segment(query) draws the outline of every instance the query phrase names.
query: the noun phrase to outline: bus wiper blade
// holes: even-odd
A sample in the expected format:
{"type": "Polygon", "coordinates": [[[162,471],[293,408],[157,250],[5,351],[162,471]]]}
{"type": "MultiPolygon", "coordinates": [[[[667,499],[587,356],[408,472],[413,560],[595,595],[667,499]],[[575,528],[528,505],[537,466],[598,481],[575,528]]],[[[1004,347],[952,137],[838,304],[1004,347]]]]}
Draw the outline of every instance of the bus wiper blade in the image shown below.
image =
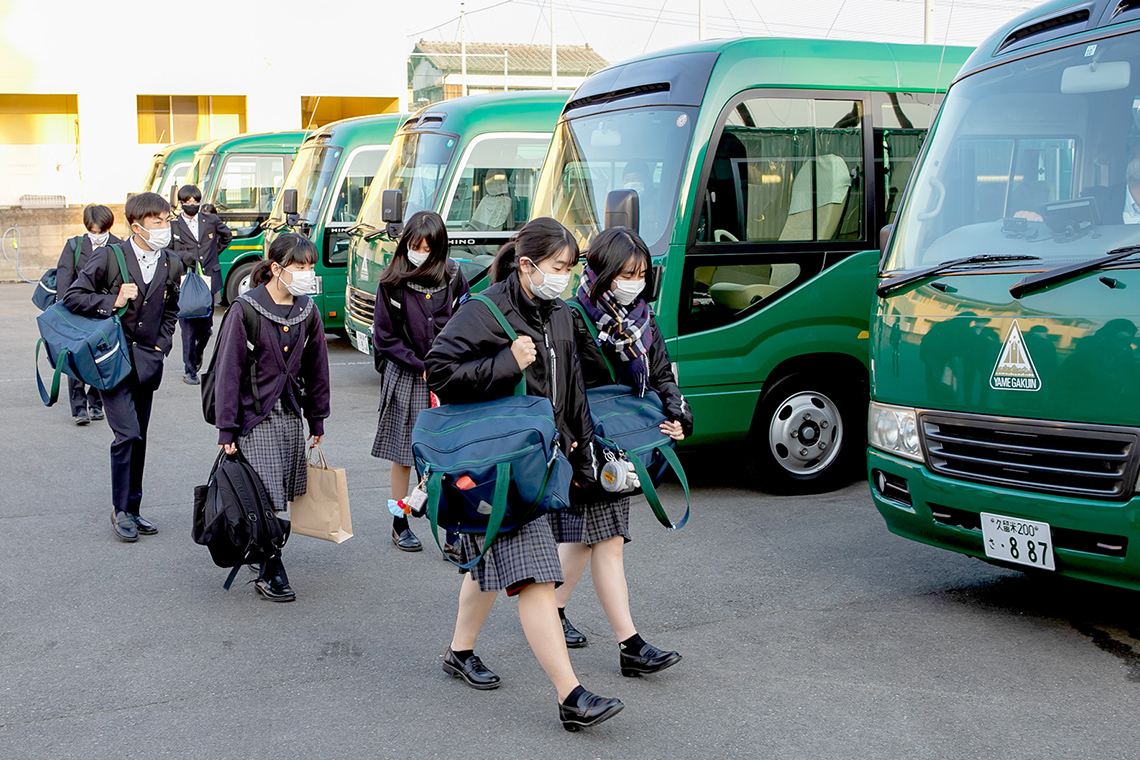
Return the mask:
{"type": "Polygon", "coordinates": [[[344,230],[345,234],[352,235],[356,234],[359,229],[366,228],[373,230],[377,230],[374,226],[364,222],[359,222],[344,230]]]}
{"type": "Polygon", "coordinates": [[[1039,260],[1038,256],[1022,254],[981,254],[952,260],[924,269],[907,274],[897,276],[880,284],[876,290],[876,294],[880,297],[884,297],[905,286],[920,280],[935,276],[958,266],[973,264],[1016,261],[1039,260]]]}
{"type": "Polygon", "coordinates": [[[373,229],[375,230],[363,236],[363,240],[370,241],[379,236],[384,234],[388,231],[384,229],[373,229]]]}
{"type": "Polygon", "coordinates": [[[1140,252],[1140,245],[1132,245],[1111,250],[1105,255],[1095,259],[1059,267],[1023,278],[1009,288],[1009,292],[1013,298],[1018,299],[1047,287],[1076,277],[1085,273],[1098,270],[1116,261],[1140,252]]]}

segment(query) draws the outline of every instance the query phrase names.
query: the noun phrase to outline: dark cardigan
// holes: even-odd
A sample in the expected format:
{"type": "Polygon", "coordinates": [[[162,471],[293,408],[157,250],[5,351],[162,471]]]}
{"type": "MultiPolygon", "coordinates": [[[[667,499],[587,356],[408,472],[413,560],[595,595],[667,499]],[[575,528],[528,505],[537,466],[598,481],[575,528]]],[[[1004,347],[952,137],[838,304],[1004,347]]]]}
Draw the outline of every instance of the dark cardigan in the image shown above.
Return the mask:
{"type": "Polygon", "coordinates": [[[382,283],[378,285],[375,307],[372,338],[374,350],[407,371],[421,376],[424,371],[424,361],[436,337],[453,314],[453,302],[457,305],[463,303],[469,295],[469,285],[461,273],[454,273],[455,285],[432,294],[426,294],[402,285],[395,286],[382,283]],[[403,318],[396,323],[391,316],[397,308],[404,308],[403,318]]]}

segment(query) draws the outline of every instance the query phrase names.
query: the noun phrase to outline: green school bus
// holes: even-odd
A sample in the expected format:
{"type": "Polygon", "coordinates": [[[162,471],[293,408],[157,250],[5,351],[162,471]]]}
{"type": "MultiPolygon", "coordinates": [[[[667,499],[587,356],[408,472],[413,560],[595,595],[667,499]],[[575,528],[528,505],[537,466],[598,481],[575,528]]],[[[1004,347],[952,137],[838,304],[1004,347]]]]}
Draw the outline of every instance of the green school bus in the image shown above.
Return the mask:
{"type": "Polygon", "coordinates": [[[199,149],[184,184],[194,184],[203,192],[202,204],[211,206],[220,219],[228,225],[233,233],[232,243],[220,257],[223,282],[222,298],[228,304],[241,292],[241,285],[262,255],[262,225],[268,218],[279,190],[307,133],[301,130],[250,134],[212,141],[199,149]]]}
{"type": "Polygon", "coordinates": [[[401,190],[403,203],[400,215],[405,220],[418,210],[435,210],[447,221],[451,259],[458,261],[474,290],[480,289],[494,255],[504,242],[529,219],[540,172],[555,124],[570,92],[541,91],[470,96],[427,106],[408,119],[398,132],[365,199],[351,238],[345,327],[357,350],[371,354],[371,331],[377,286],[376,280],[393,253],[397,242],[387,233],[381,201],[385,190],[401,190]]]}
{"type": "Polygon", "coordinates": [[[862,461],[867,404],[869,320],[878,258],[877,232],[892,216],[944,90],[970,51],[961,48],[795,39],[739,39],[691,44],[612,66],[586,79],[564,107],[539,184],[533,215],[556,217],[575,233],[584,249],[607,222],[629,224],[633,216],[657,266],[655,312],[697,425],[686,445],[741,441],[757,471],[757,486],[774,491],[822,490],[855,476],[862,461]]]}
{"type": "Polygon", "coordinates": [[[314,297],[327,330],[339,330],[344,326],[345,294],[350,229],[355,224],[367,191],[388,149],[396,130],[409,115],[389,114],[354,118],[331,123],[310,134],[302,144],[266,224],[263,245],[265,253],[277,236],[286,232],[305,233],[314,243],[321,255],[317,263],[318,290],[314,297]],[[287,214],[286,203],[291,191],[296,194],[291,201],[296,210],[287,214]]]}
{"type": "Polygon", "coordinates": [[[174,144],[169,145],[156,152],[152,158],[141,186],[141,192],[154,192],[168,198],[171,186],[176,188],[182,185],[189,172],[195,154],[205,143],[200,141],[174,144]]]}
{"type": "Polygon", "coordinates": [[[1140,359],[1137,331],[1140,314],[1140,5],[1118,0],[1051,2],[1014,20],[980,45],[950,88],[885,249],[872,320],[872,406],[869,425],[868,471],[872,496],[890,531],[908,538],[1013,568],[1041,570],[1140,590],[1140,359]]]}

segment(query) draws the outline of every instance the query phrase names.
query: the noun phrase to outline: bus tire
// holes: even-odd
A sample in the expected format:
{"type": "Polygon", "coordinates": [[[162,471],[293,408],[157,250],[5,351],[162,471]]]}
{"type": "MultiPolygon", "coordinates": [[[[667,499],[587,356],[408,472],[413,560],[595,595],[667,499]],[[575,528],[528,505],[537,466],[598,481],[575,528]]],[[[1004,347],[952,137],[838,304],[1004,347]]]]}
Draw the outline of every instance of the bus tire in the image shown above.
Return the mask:
{"type": "Polygon", "coordinates": [[[861,383],[853,387],[809,373],[798,372],[787,375],[770,384],[761,397],[751,435],[751,468],[758,488],[772,493],[789,494],[819,493],[833,490],[850,482],[861,472],[865,453],[867,394],[861,383]]]}
{"type": "Polygon", "coordinates": [[[233,303],[241,293],[248,289],[248,283],[243,287],[243,281],[247,280],[258,262],[258,260],[244,261],[232,268],[230,272],[223,289],[224,300],[227,305],[233,303]]]}

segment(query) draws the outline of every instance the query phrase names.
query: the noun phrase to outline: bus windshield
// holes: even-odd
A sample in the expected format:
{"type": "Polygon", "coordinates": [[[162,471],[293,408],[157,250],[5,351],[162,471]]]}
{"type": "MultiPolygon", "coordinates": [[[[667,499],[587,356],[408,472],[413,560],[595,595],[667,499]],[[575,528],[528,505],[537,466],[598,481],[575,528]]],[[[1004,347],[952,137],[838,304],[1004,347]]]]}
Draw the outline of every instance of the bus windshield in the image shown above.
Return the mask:
{"type": "Polygon", "coordinates": [[[185,184],[194,185],[198,187],[200,191],[206,192],[204,188],[209,182],[212,165],[214,160],[218,155],[215,153],[201,153],[195,155],[194,160],[185,179],[185,184]]]}
{"type": "Polygon", "coordinates": [[[604,225],[606,196],[612,189],[634,189],[639,195],[640,234],[655,255],[660,255],[668,244],[676,209],[680,182],[696,112],[695,108],[636,108],[576,118],[560,122],[553,138],[552,159],[542,174],[536,200],[537,213],[553,215],[573,232],[583,247],[604,225]]]}
{"type": "Polygon", "coordinates": [[[1111,249],[1140,242],[1140,80],[1140,36],[1128,35],[1056,50],[983,70],[958,82],[950,90],[903,207],[883,271],[902,271],[933,266],[953,259],[980,254],[1031,255],[1051,262],[1091,259],[1111,249]],[[1137,77],[1131,74],[1132,64],[1137,63],[1137,77]]]}
{"type": "Polygon", "coordinates": [[[382,219],[382,190],[402,190],[404,204],[403,217],[406,221],[415,212],[423,210],[436,210],[436,201],[458,140],[455,136],[433,133],[397,134],[371,186],[376,191],[368,193],[358,220],[381,230],[384,226],[382,219]]]}
{"type": "MultiPolygon", "coordinates": [[[[297,190],[297,211],[301,222],[310,225],[316,225],[326,195],[335,177],[339,158],[342,152],[341,148],[336,147],[315,145],[301,148],[284,183],[283,190],[293,189],[297,190]]],[[[274,207],[272,217],[279,220],[284,217],[281,199],[283,192],[274,207]]]]}
{"type": "Polygon", "coordinates": [[[144,191],[155,192],[162,192],[158,186],[162,180],[167,164],[161,157],[154,157],[142,185],[144,191]]]}

